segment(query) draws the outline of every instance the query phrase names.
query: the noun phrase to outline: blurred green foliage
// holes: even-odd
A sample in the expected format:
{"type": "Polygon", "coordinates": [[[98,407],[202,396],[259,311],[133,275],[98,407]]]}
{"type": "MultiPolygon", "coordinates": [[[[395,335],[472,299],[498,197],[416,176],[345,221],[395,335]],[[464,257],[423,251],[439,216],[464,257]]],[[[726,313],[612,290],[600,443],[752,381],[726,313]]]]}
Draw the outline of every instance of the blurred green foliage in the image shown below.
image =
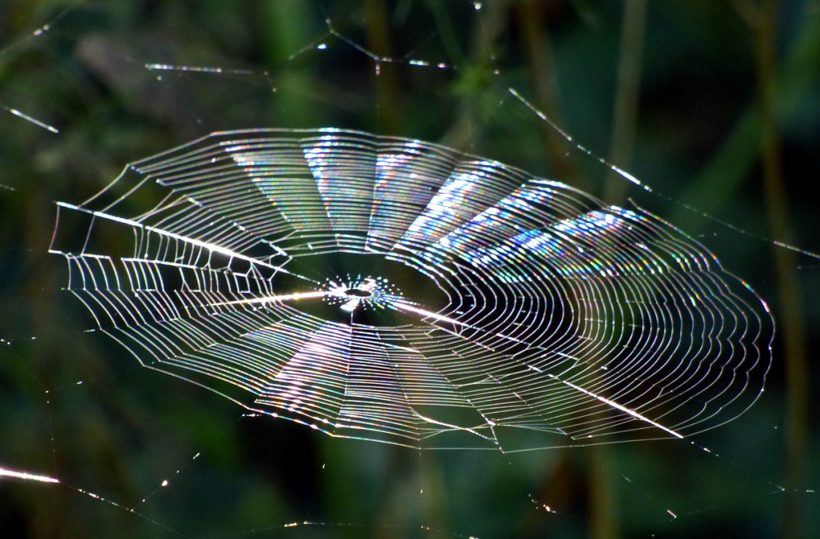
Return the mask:
{"type": "MultiPolygon", "coordinates": [[[[47,254],[57,200],[79,203],[106,186],[128,163],[215,131],[253,127],[343,127],[442,142],[604,195],[609,169],[572,146],[507,90],[512,86],[597,156],[610,155],[622,38],[623,4],[589,0],[465,2],[432,0],[108,1],[6,0],[0,7],[0,344],[0,466],[59,476],[62,486],[0,480],[0,537],[115,537],[228,536],[248,531],[255,537],[503,537],[667,536],[780,537],[785,503],[802,504],[804,538],[820,534],[817,494],[802,493],[790,499],[777,490],[785,478],[784,415],[788,401],[779,339],[767,392],[745,416],[695,440],[721,455],[708,454],[685,441],[612,445],[598,470],[590,447],[507,455],[472,452],[421,452],[330,438],[282,421],[242,417],[236,406],[196,386],[142,369],[116,345],[86,330],[95,325],[63,287],[65,260],[47,254]],[[606,485],[611,521],[602,527],[592,499],[606,485]],[[56,134],[12,112],[17,111],[60,130],[56,134]],[[303,520],[324,524],[284,527],[303,520]]],[[[745,1],[650,2],[647,10],[629,171],[663,195],[655,195],[625,183],[625,196],[697,237],[771,305],[777,319],[780,311],[762,184],[754,33],[743,17],[745,1]]],[[[791,242],[819,252],[816,180],[820,175],[820,4],[815,1],[781,1],[778,14],[776,109],[785,173],[791,242]]],[[[803,314],[812,353],[820,348],[819,260],[805,256],[794,269],[806,302],[803,314]]],[[[819,486],[817,462],[808,464],[801,490],[819,486]]],[[[806,434],[811,452],[820,448],[815,416],[806,434]]],[[[812,391],[819,386],[816,366],[808,376],[812,391]]]]}

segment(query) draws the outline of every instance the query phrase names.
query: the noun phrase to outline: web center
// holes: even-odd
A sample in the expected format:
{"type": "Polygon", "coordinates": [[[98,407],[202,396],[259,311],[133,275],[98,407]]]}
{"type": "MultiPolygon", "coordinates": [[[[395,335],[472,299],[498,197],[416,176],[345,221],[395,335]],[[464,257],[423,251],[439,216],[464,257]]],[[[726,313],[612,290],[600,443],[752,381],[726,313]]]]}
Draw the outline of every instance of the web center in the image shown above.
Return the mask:
{"type": "Polygon", "coordinates": [[[341,252],[295,258],[288,266],[289,273],[279,272],[272,287],[288,305],[305,313],[323,320],[336,323],[391,327],[414,323],[418,320],[419,314],[400,307],[411,305],[435,313],[448,304],[450,295],[439,284],[431,274],[380,254],[360,254],[341,252]],[[296,279],[294,275],[314,275],[314,286],[307,286],[303,279],[296,279]]]}
{"type": "Polygon", "coordinates": [[[368,298],[372,296],[372,291],[365,290],[357,288],[350,288],[346,290],[345,289],[344,293],[347,297],[354,298],[356,297],[361,298],[368,298]]]}
{"type": "Polygon", "coordinates": [[[348,278],[328,281],[328,291],[327,296],[330,304],[338,304],[341,310],[351,312],[360,307],[364,309],[371,307],[384,307],[389,303],[399,298],[401,294],[396,287],[391,285],[385,278],[368,276],[352,278],[348,276],[348,278]]]}

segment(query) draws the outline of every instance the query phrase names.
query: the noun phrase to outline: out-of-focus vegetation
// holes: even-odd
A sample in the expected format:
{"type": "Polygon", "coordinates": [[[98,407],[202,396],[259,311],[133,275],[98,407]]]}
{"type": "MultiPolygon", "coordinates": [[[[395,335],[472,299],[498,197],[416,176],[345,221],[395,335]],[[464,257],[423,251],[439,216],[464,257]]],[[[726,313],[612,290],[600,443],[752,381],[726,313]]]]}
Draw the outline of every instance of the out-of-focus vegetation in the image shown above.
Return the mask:
{"type": "Polygon", "coordinates": [[[63,485],[0,480],[0,537],[219,537],[254,530],[252,537],[439,537],[449,533],[487,537],[698,537],[812,537],[820,534],[818,496],[804,491],[820,486],[817,419],[808,405],[816,400],[820,338],[820,259],[799,255],[782,259],[768,237],[820,252],[820,209],[815,184],[820,175],[820,6],[816,0],[647,2],[402,0],[134,1],[6,0],[0,11],[0,466],[54,475],[63,485]],[[695,439],[710,455],[685,441],[629,444],[506,455],[475,452],[421,452],[330,438],[299,426],[264,418],[242,418],[238,407],[200,388],[141,368],[116,345],[84,330],[95,327],[78,302],[62,290],[65,259],[47,254],[57,201],[82,202],[110,182],[130,162],[215,131],[253,127],[314,127],[335,126],[437,141],[561,180],[618,204],[630,199],[698,238],[766,300],[779,323],[769,384],[760,400],[744,417],[695,439]],[[508,91],[512,87],[591,151],[624,167],[662,195],[639,190],[569,143],[508,91]],[[15,110],[53,127],[58,134],[24,119],[15,110]],[[283,527],[302,520],[329,524],[283,527]]]}

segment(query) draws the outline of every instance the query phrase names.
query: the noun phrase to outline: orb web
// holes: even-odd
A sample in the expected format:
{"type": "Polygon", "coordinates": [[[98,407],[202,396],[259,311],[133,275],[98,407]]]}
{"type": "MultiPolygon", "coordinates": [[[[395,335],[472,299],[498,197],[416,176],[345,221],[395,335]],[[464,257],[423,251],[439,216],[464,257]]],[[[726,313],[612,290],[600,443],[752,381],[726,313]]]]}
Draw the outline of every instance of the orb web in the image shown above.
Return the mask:
{"type": "Polygon", "coordinates": [[[51,251],[66,257],[69,291],[85,305],[100,329],[130,351],[142,365],[204,386],[252,411],[302,423],[333,436],[360,438],[420,448],[471,448],[510,451],[645,438],[684,437],[730,421],[749,407],[761,393],[770,358],[771,318],[765,305],[745,283],[723,270],[717,259],[695,240],[643,209],[609,206],[566,184],[533,176],[511,166],[417,140],[325,128],[316,130],[259,129],[216,133],[130,165],[107,189],[80,205],[60,202],[51,251]]]}

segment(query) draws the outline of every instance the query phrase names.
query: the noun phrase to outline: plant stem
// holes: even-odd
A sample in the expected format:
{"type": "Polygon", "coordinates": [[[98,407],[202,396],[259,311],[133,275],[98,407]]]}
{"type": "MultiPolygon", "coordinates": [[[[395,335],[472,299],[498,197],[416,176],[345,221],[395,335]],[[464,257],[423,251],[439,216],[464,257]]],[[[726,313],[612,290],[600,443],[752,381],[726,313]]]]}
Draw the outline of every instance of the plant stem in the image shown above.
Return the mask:
{"type": "MultiPolygon", "coordinates": [[[[781,310],[780,325],[783,336],[785,358],[787,403],[786,418],[786,493],[784,509],[783,538],[796,539],[804,536],[803,497],[797,492],[803,484],[807,462],[808,414],[808,371],[805,330],[794,253],[788,249],[774,248],[776,278],[781,310]]],[[[772,236],[790,244],[788,209],[783,178],[782,158],[775,111],[776,93],[775,83],[776,79],[775,35],[778,0],[764,0],[756,23],[758,84],[761,118],[761,139],[763,158],[763,176],[767,213],[772,236]]]]}

